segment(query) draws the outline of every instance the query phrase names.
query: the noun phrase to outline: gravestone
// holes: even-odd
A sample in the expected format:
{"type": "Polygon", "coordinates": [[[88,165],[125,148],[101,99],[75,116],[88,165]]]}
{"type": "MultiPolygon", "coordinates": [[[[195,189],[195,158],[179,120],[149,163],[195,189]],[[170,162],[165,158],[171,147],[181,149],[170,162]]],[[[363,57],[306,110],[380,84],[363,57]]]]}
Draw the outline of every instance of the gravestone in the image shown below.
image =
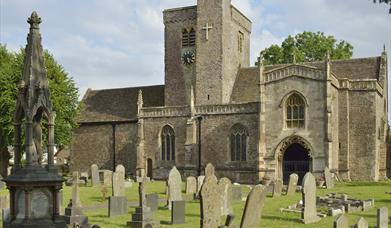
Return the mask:
{"type": "Polygon", "coordinates": [[[94,165],[91,165],[91,178],[92,186],[95,187],[100,185],[99,173],[98,171],[99,169],[97,165],[96,164],[92,164],[94,165]]]}
{"type": "Polygon", "coordinates": [[[10,206],[10,202],[9,195],[5,195],[7,196],[0,196],[0,210],[9,208],[10,206]]]}
{"type": "Polygon", "coordinates": [[[266,198],[267,191],[265,186],[259,184],[254,187],[250,192],[247,198],[242,218],[240,227],[244,228],[247,227],[259,227],[262,211],[266,198]]]}
{"type": "Polygon", "coordinates": [[[152,194],[146,194],[146,206],[149,207],[152,212],[154,212],[158,210],[158,206],[159,202],[158,194],[154,194],[154,193],[152,194]]]}
{"type": "Polygon", "coordinates": [[[199,196],[200,192],[201,189],[204,181],[205,176],[198,176],[197,179],[197,194],[195,195],[199,196]]]}
{"type": "Polygon", "coordinates": [[[298,175],[294,173],[292,173],[291,175],[290,173],[288,187],[287,186],[287,191],[286,195],[291,195],[295,193],[297,186],[298,179],[298,175]]]}
{"type": "Polygon", "coordinates": [[[80,172],[80,180],[85,182],[83,183],[86,185],[87,185],[89,177],[88,179],[88,172],[80,172]]]}
{"type": "Polygon", "coordinates": [[[216,182],[218,181],[217,177],[215,175],[215,167],[210,163],[208,163],[205,168],[205,176],[209,176],[208,175],[216,178],[216,182]]]}
{"type": "Polygon", "coordinates": [[[324,170],[324,175],[326,188],[329,189],[333,188],[334,186],[334,181],[332,177],[332,174],[327,166],[326,166],[324,170]]]}
{"type": "Polygon", "coordinates": [[[242,190],[241,185],[234,184],[232,187],[232,193],[233,201],[241,201],[242,199],[242,190]]]}
{"type": "Polygon", "coordinates": [[[220,201],[221,207],[221,215],[227,215],[233,213],[232,204],[232,186],[231,182],[228,178],[224,177],[219,180],[218,184],[220,191],[220,197],[221,203],[220,201]]]}
{"type": "Polygon", "coordinates": [[[100,170],[98,171],[99,173],[99,177],[101,184],[102,182],[104,186],[111,187],[112,185],[112,176],[113,172],[110,170],[100,170]]]}
{"type": "Polygon", "coordinates": [[[185,222],[185,201],[172,201],[171,219],[171,224],[184,224],[185,222]]]}
{"type": "Polygon", "coordinates": [[[82,210],[82,205],[80,200],[79,191],[79,185],[77,184],[79,180],[79,173],[77,172],[73,172],[73,180],[74,180],[72,188],[72,199],[70,199],[70,201],[68,205],[65,209],[65,216],[66,224],[71,225],[75,224],[79,224],[81,226],[79,227],[88,228],[89,226],[88,221],[88,217],[84,215],[83,211],[82,210]]]}
{"type": "Polygon", "coordinates": [[[302,213],[301,215],[303,223],[307,224],[314,223],[320,221],[320,217],[317,215],[316,200],[316,183],[315,178],[312,173],[308,172],[307,172],[303,179],[302,186],[303,186],[302,190],[302,194],[303,206],[302,213]]]}
{"type": "Polygon", "coordinates": [[[377,228],[388,228],[388,219],[389,221],[388,214],[388,208],[386,207],[382,207],[377,209],[377,228]]]}
{"type": "Polygon", "coordinates": [[[191,176],[189,176],[188,178],[187,176],[186,183],[186,193],[187,195],[194,194],[197,192],[197,181],[195,177],[191,176]]]}
{"type": "Polygon", "coordinates": [[[337,218],[334,222],[334,226],[332,227],[337,228],[349,228],[349,225],[348,218],[345,214],[341,214],[341,215],[337,217],[337,218]]]}
{"type": "Polygon", "coordinates": [[[108,206],[109,207],[108,214],[109,217],[120,215],[127,214],[128,210],[127,209],[127,199],[125,195],[125,191],[123,173],[121,172],[114,172],[112,176],[112,195],[113,196],[109,197],[108,206]]]}
{"type": "Polygon", "coordinates": [[[281,196],[282,189],[283,187],[283,183],[281,179],[278,179],[274,181],[273,189],[273,193],[272,195],[273,197],[280,196],[281,196]]]}
{"type": "Polygon", "coordinates": [[[200,228],[207,228],[218,227],[220,224],[221,207],[220,206],[220,191],[218,187],[217,179],[213,172],[211,168],[206,174],[200,193],[201,199],[201,213],[200,228]]]}
{"type": "Polygon", "coordinates": [[[171,202],[174,201],[180,201],[182,200],[181,185],[182,184],[181,175],[175,166],[170,170],[167,184],[167,205],[170,210],[171,210],[171,202]]]}
{"type": "Polygon", "coordinates": [[[357,224],[354,225],[354,228],[368,228],[368,222],[362,217],[360,217],[357,223],[357,224]]]}
{"type": "Polygon", "coordinates": [[[122,177],[125,181],[125,173],[126,175],[125,171],[125,167],[121,164],[120,164],[116,166],[115,171],[116,172],[123,174],[122,175],[122,177]]]}

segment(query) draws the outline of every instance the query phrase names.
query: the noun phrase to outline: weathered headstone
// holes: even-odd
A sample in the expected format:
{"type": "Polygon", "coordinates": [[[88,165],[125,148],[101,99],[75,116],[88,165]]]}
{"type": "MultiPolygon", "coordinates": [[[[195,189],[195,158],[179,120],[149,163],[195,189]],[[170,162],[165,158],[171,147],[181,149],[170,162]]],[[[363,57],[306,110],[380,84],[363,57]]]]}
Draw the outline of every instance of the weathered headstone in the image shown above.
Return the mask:
{"type": "Polygon", "coordinates": [[[171,219],[171,224],[184,224],[185,222],[185,201],[172,201],[171,219]]]}
{"type": "Polygon", "coordinates": [[[99,170],[99,178],[101,182],[104,185],[108,187],[111,187],[112,185],[112,176],[113,172],[110,170],[99,170]]]}
{"type": "Polygon", "coordinates": [[[170,210],[171,210],[171,202],[174,201],[181,201],[182,199],[181,186],[182,184],[181,175],[175,166],[170,170],[167,184],[167,205],[170,210]]]}
{"type": "Polygon", "coordinates": [[[235,183],[232,187],[232,191],[233,201],[241,201],[242,199],[242,190],[241,185],[237,185],[235,183]]]}
{"type": "Polygon", "coordinates": [[[201,197],[201,217],[200,224],[201,228],[207,228],[218,227],[220,224],[221,207],[220,206],[220,192],[219,190],[216,176],[214,174],[214,168],[209,167],[209,171],[204,173],[206,174],[200,193],[201,197]]]}
{"type": "Polygon", "coordinates": [[[204,180],[205,176],[198,176],[197,179],[197,194],[195,195],[199,196],[204,180]]]}
{"type": "Polygon", "coordinates": [[[273,190],[273,197],[280,196],[281,196],[282,189],[283,187],[283,183],[281,179],[278,179],[274,181],[273,190]]]}
{"type": "Polygon", "coordinates": [[[149,207],[152,212],[154,212],[158,210],[158,207],[159,199],[157,194],[146,194],[146,203],[147,207],[149,207]]]}
{"type": "Polygon", "coordinates": [[[357,224],[354,225],[354,228],[368,228],[368,222],[362,217],[360,217],[357,223],[357,224]]]}
{"type": "Polygon", "coordinates": [[[312,173],[308,172],[307,172],[303,179],[302,186],[303,186],[302,193],[303,206],[302,213],[302,220],[304,224],[314,223],[320,221],[320,217],[317,215],[316,200],[316,183],[315,178],[312,173]]]}
{"type": "Polygon", "coordinates": [[[112,176],[112,195],[109,199],[108,204],[109,205],[108,216],[111,217],[113,216],[127,214],[127,199],[125,195],[124,181],[123,174],[124,173],[118,172],[114,172],[112,176]]]}
{"type": "Polygon", "coordinates": [[[215,174],[215,167],[210,163],[208,163],[205,168],[205,176],[212,176],[216,178],[216,182],[218,180],[215,174]]]}
{"type": "Polygon", "coordinates": [[[386,207],[382,207],[377,209],[377,227],[375,228],[388,228],[388,219],[389,221],[388,214],[388,208],[386,207]]]}
{"type": "Polygon", "coordinates": [[[330,189],[334,187],[334,181],[332,177],[332,173],[330,171],[328,167],[325,167],[324,172],[325,184],[327,189],[330,189]]]}
{"type": "Polygon", "coordinates": [[[263,207],[265,202],[267,191],[265,186],[261,185],[256,185],[250,192],[247,198],[242,218],[240,227],[242,228],[251,227],[259,227],[263,207]]]}
{"type": "Polygon", "coordinates": [[[297,185],[298,179],[298,175],[294,173],[292,173],[291,175],[290,173],[288,187],[287,186],[287,191],[286,195],[291,195],[295,193],[297,185]]]}
{"type": "Polygon", "coordinates": [[[68,225],[77,224],[81,227],[85,228],[89,227],[88,221],[88,217],[84,215],[83,211],[82,210],[82,205],[80,200],[79,191],[79,185],[77,184],[79,180],[79,173],[77,172],[73,172],[73,180],[74,180],[72,188],[72,198],[69,203],[66,209],[65,210],[65,218],[66,222],[68,225]]]}
{"type": "Polygon", "coordinates": [[[349,228],[349,226],[348,217],[344,214],[342,214],[336,218],[333,224],[334,224],[333,227],[336,228],[349,228]]]}
{"type": "Polygon", "coordinates": [[[221,215],[227,215],[233,213],[232,204],[232,186],[231,182],[228,178],[224,177],[219,180],[218,184],[221,194],[220,192],[221,208],[221,215]]]}
{"type": "Polygon", "coordinates": [[[95,187],[100,185],[99,173],[98,171],[99,169],[97,165],[96,164],[92,164],[94,165],[91,165],[91,178],[92,186],[95,187]]]}
{"type": "Polygon", "coordinates": [[[186,193],[187,195],[194,194],[197,192],[197,181],[195,177],[191,176],[189,176],[188,178],[187,176],[186,183],[186,193]]]}
{"type": "Polygon", "coordinates": [[[125,167],[121,164],[120,164],[116,166],[115,171],[116,172],[123,174],[122,175],[122,177],[125,181],[125,173],[126,175],[125,171],[125,167]]]}

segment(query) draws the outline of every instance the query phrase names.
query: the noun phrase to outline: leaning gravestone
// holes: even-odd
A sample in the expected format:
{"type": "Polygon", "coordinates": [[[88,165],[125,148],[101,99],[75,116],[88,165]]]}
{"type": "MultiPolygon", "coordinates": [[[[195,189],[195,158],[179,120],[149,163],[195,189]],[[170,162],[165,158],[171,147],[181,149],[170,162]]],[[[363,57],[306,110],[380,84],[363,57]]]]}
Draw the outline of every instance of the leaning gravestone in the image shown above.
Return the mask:
{"type": "Polygon", "coordinates": [[[265,202],[267,191],[265,186],[261,185],[256,185],[251,191],[248,196],[246,202],[242,218],[240,227],[242,228],[253,227],[259,227],[262,211],[265,202]]]}
{"type": "Polygon", "coordinates": [[[205,176],[198,176],[197,179],[197,191],[196,195],[199,196],[204,180],[205,176]]]}
{"type": "Polygon", "coordinates": [[[77,172],[73,172],[73,179],[72,194],[72,198],[69,203],[66,209],[65,210],[65,215],[64,217],[68,225],[73,225],[77,224],[81,227],[85,228],[89,227],[88,221],[88,217],[83,214],[81,200],[80,202],[79,189],[78,183],[79,181],[79,173],[77,172]]]}
{"type": "Polygon", "coordinates": [[[291,175],[290,173],[288,187],[287,186],[287,191],[286,195],[291,195],[295,193],[297,185],[298,179],[298,175],[294,173],[292,173],[291,175]]]}
{"type": "Polygon", "coordinates": [[[360,218],[357,223],[357,224],[354,225],[354,228],[368,228],[368,222],[362,217],[360,217],[360,218]]]}
{"type": "Polygon", "coordinates": [[[324,171],[324,175],[326,187],[328,189],[330,189],[334,187],[334,182],[332,177],[332,173],[330,171],[328,167],[325,167],[324,171]]]}
{"type": "Polygon", "coordinates": [[[345,214],[341,214],[334,222],[334,226],[332,227],[337,228],[349,228],[349,225],[348,218],[345,214]]]}
{"type": "Polygon", "coordinates": [[[116,166],[115,171],[115,172],[123,174],[122,175],[122,177],[125,181],[125,167],[121,164],[120,164],[116,166]]]}
{"type": "Polygon", "coordinates": [[[185,222],[185,201],[172,201],[171,219],[171,224],[184,224],[185,222]]]}
{"type": "Polygon", "coordinates": [[[386,207],[382,207],[377,209],[377,228],[388,228],[388,208],[386,207]]]}
{"type": "Polygon", "coordinates": [[[109,199],[108,204],[109,209],[108,212],[108,216],[111,217],[113,216],[127,214],[128,210],[127,209],[127,199],[125,195],[125,191],[123,173],[119,172],[114,172],[112,176],[112,195],[109,199]]]}
{"type": "Polygon", "coordinates": [[[214,174],[214,168],[208,163],[208,172],[205,172],[205,178],[200,192],[201,198],[201,213],[200,228],[206,228],[219,227],[220,223],[221,208],[220,207],[220,191],[218,187],[217,178],[214,174]]]}
{"type": "Polygon", "coordinates": [[[233,213],[232,204],[232,184],[230,180],[228,178],[224,177],[220,179],[218,183],[218,186],[220,190],[220,197],[221,203],[220,201],[221,207],[221,215],[227,215],[233,213]]]}
{"type": "Polygon", "coordinates": [[[302,191],[302,196],[304,208],[302,210],[302,220],[304,224],[314,223],[320,221],[320,217],[318,215],[317,217],[316,198],[316,183],[315,178],[312,173],[308,172],[307,172],[303,179],[302,186],[303,186],[302,191]]]}
{"type": "Polygon", "coordinates": [[[187,176],[186,183],[186,194],[188,195],[195,194],[197,191],[197,181],[195,177],[191,176],[189,176],[188,178],[187,176]]]}
{"type": "Polygon", "coordinates": [[[92,186],[95,187],[100,185],[99,174],[98,170],[99,170],[98,166],[96,164],[92,164],[94,165],[91,165],[91,176],[92,186]]]}
{"type": "Polygon", "coordinates": [[[181,201],[182,199],[181,186],[182,182],[181,175],[175,166],[170,170],[167,184],[167,205],[170,210],[171,210],[171,202],[174,201],[181,201]]]}
{"type": "Polygon", "coordinates": [[[281,179],[278,179],[274,181],[273,189],[273,193],[272,195],[273,197],[280,196],[281,196],[282,189],[283,187],[283,183],[281,179]]]}

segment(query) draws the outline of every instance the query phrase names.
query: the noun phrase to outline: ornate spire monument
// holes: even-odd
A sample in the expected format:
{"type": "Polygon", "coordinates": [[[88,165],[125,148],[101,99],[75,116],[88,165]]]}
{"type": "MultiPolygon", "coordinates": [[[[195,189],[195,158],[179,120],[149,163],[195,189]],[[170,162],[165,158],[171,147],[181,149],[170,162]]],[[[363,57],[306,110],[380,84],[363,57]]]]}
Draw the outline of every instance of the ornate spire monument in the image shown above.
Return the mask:
{"type": "Polygon", "coordinates": [[[10,212],[7,218],[3,223],[3,227],[42,227],[65,227],[65,221],[59,214],[59,191],[61,190],[64,179],[58,175],[57,169],[55,168],[53,155],[54,149],[54,125],[55,113],[53,110],[41,43],[41,36],[39,32],[39,26],[41,19],[35,11],[27,21],[30,25],[30,30],[27,38],[26,55],[24,61],[24,65],[22,78],[19,89],[14,117],[14,125],[15,129],[14,138],[14,165],[10,176],[4,179],[10,192],[10,212]],[[48,132],[47,141],[47,165],[43,165],[42,161],[43,159],[42,120],[46,118],[48,132]],[[21,159],[24,152],[26,161],[22,163],[21,159]],[[25,135],[25,140],[22,144],[22,135],[25,135]],[[22,133],[22,129],[26,132],[22,133]]]}

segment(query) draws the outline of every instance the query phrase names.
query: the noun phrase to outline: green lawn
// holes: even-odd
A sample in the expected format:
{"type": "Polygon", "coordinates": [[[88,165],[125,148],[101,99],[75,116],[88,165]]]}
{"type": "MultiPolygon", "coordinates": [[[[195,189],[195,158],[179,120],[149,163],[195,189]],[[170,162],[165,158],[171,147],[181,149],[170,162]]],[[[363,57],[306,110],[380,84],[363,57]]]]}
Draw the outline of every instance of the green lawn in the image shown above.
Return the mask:
{"type": "MultiPolygon", "coordinates": [[[[272,198],[269,194],[262,214],[261,227],[315,227],[319,228],[324,227],[330,228],[335,218],[331,217],[323,218],[320,222],[315,224],[305,225],[300,222],[300,214],[284,212],[279,211],[280,207],[285,207],[296,202],[301,199],[301,194],[297,193],[291,197],[283,196],[276,198],[272,198]]],[[[318,190],[317,195],[322,196],[330,192],[341,193],[345,193],[352,197],[359,199],[363,199],[374,198],[376,207],[385,206],[391,209],[391,196],[384,193],[391,190],[391,181],[386,182],[362,182],[340,183],[336,184],[336,187],[330,190],[322,189],[318,190]]],[[[162,227],[179,227],[194,228],[199,227],[200,211],[199,202],[193,201],[186,204],[186,219],[187,223],[184,225],[169,225],[170,219],[170,211],[164,208],[164,203],[159,204],[159,209],[155,216],[161,221],[162,227]]],[[[129,214],[112,218],[107,218],[107,209],[99,209],[85,212],[89,217],[90,224],[97,224],[103,227],[125,227],[126,222],[130,220],[132,211],[133,213],[135,208],[129,208],[129,214]]],[[[101,188],[95,187],[80,187],[81,200],[84,206],[98,205],[107,202],[102,200],[101,188]]],[[[365,217],[372,228],[376,223],[376,208],[367,211],[348,214],[351,226],[355,223],[360,216],[365,217]]],[[[165,182],[153,182],[145,184],[147,193],[158,193],[160,198],[164,198],[165,186],[165,182]]],[[[235,223],[239,225],[245,201],[234,203],[235,223]]],[[[134,184],[132,188],[125,189],[128,200],[132,201],[136,201],[138,197],[138,191],[137,184],[134,184]]],[[[71,187],[64,186],[64,207],[67,204],[71,196],[71,187]]],[[[248,192],[248,188],[243,186],[243,192],[248,192]]],[[[108,196],[112,190],[108,188],[108,196]]],[[[0,194],[5,192],[1,190],[0,194]]]]}

